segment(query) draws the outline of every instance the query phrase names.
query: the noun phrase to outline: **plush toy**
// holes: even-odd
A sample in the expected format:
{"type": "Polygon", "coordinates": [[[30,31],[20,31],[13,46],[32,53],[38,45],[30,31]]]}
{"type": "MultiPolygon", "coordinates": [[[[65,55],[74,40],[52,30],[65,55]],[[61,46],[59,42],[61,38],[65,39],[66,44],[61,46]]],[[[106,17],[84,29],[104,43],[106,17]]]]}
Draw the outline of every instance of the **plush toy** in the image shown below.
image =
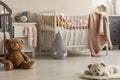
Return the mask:
{"type": "Polygon", "coordinates": [[[21,19],[20,16],[16,15],[18,16],[15,16],[15,20],[16,22],[20,22],[21,19]]]}
{"type": "Polygon", "coordinates": [[[120,78],[120,73],[117,67],[115,66],[110,66],[106,65],[103,63],[97,63],[93,64],[89,64],[88,66],[88,70],[85,70],[83,75],[81,77],[85,78],[94,79],[103,79],[101,80],[106,79],[119,78],[120,78]]]}
{"type": "Polygon", "coordinates": [[[88,66],[89,70],[85,71],[85,74],[88,74],[96,76],[109,76],[115,73],[118,73],[117,70],[118,72],[117,68],[113,67],[109,67],[107,66],[103,63],[97,63],[93,64],[89,64],[88,66]]]}
{"type": "Polygon", "coordinates": [[[61,36],[60,32],[57,33],[52,46],[51,50],[51,54],[52,58],[57,59],[61,59],[66,58],[68,53],[67,52],[67,48],[66,48],[63,40],[61,36]]]}
{"type": "Polygon", "coordinates": [[[21,16],[21,21],[23,22],[27,22],[27,20],[28,20],[26,16],[21,16]]]}
{"type": "Polygon", "coordinates": [[[61,14],[60,16],[57,16],[56,19],[57,26],[63,26],[63,28],[67,29],[71,26],[67,23],[67,20],[66,22],[64,18],[61,14]]]}
{"type": "Polygon", "coordinates": [[[5,70],[11,70],[15,68],[17,68],[30,69],[34,67],[35,63],[35,62],[28,57],[25,53],[21,51],[23,47],[24,43],[25,42],[21,39],[18,39],[13,38],[9,39],[6,39],[5,42],[5,46],[7,50],[7,53],[3,56],[2,61],[2,62],[4,65],[5,70]]]}

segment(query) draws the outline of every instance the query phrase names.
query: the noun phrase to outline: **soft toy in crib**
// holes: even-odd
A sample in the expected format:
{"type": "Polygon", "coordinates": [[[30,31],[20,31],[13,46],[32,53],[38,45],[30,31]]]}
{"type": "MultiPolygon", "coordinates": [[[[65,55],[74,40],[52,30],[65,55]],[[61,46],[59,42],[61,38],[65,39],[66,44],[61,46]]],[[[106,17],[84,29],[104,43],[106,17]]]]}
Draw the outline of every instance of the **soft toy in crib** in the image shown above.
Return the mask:
{"type": "Polygon", "coordinates": [[[103,63],[97,63],[93,64],[89,64],[88,66],[88,70],[85,70],[83,75],[81,76],[82,78],[91,79],[100,79],[98,80],[102,79],[100,80],[107,79],[120,78],[120,73],[117,67],[115,66],[108,66],[103,63]]]}
{"type": "Polygon", "coordinates": [[[69,27],[69,23],[68,25],[67,21],[65,21],[64,17],[61,15],[60,15],[56,17],[56,20],[57,26],[62,26],[66,29],[70,28],[69,27]]]}
{"type": "Polygon", "coordinates": [[[2,61],[2,62],[4,65],[5,70],[11,70],[15,68],[17,68],[30,69],[34,67],[35,63],[35,62],[28,57],[25,53],[21,51],[23,47],[24,41],[22,39],[18,39],[13,38],[5,40],[5,44],[7,51],[7,53],[3,56],[2,61]]]}

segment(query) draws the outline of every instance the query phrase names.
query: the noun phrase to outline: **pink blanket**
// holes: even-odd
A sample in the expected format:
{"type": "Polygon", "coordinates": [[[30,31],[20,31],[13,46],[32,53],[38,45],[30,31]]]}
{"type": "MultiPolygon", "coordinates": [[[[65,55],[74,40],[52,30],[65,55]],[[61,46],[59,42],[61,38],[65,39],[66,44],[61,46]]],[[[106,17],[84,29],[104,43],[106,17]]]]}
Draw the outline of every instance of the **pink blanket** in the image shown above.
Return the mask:
{"type": "Polygon", "coordinates": [[[89,47],[92,55],[93,54],[98,54],[98,52],[102,50],[105,45],[107,44],[110,49],[112,49],[112,46],[110,38],[109,25],[108,18],[106,14],[94,12],[90,14],[89,17],[88,23],[89,31],[89,47]]]}
{"type": "Polygon", "coordinates": [[[25,34],[28,38],[28,43],[31,48],[35,48],[37,45],[37,31],[36,26],[26,26],[24,29],[24,36],[25,34]]]}

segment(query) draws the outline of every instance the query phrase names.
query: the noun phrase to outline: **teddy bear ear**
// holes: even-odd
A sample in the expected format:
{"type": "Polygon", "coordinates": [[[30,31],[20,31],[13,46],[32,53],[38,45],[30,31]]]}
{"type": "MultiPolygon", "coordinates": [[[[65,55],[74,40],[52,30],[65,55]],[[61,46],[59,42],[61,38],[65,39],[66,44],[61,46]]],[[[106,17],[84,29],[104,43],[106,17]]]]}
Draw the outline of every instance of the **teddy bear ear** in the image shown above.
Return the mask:
{"type": "Polygon", "coordinates": [[[89,64],[88,67],[89,70],[92,66],[92,64],[89,64]]]}
{"type": "Polygon", "coordinates": [[[21,40],[21,43],[24,44],[25,44],[25,42],[22,38],[21,40]]]}
{"type": "Polygon", "coordinates": [[[5,45],[10,42],[10,39],[6,39],[5,41],[5,45]]]}
{"type": "Polygon", "coordinates": [[[99,63],[103,66],[105,67],[107,66],[103,63],[99,63]]]}

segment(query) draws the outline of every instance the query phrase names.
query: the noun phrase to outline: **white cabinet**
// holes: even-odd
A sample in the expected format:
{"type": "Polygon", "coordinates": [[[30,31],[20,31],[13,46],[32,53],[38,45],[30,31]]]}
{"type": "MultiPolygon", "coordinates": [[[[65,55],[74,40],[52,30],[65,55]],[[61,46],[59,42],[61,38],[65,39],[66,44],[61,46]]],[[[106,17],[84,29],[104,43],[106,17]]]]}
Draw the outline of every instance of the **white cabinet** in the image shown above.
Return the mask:
{"type": "Polygon", "coordinates": [[[30,48],[28,44],[28,37],[24,35],[24,28],[28,26],[30,27],[35,26],[36,23],[12,23],[14,33],[13,34],[14,39],[15,38],[19,38],[24,40],[25,42],[25,44],[22,51],[24,52],[31,53],[32,53],[32,56],[34,59],[35,55],[34,48],[30,48]]]}

